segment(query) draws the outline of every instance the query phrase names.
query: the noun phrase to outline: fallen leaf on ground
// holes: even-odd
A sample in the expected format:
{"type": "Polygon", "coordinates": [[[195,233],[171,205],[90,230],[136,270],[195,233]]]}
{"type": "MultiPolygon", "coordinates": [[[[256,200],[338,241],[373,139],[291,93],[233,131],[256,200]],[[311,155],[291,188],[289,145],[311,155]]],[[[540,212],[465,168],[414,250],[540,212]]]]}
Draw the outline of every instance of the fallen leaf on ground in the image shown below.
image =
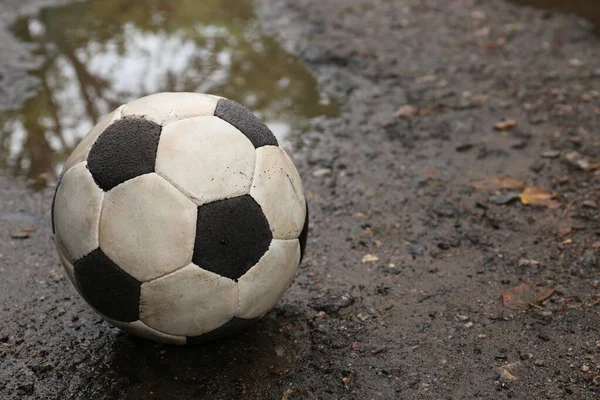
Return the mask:
{"type": "Polygon", "coordinates": [[[363,264],[364,263],[368,263],[375,262],[379,261],[379,257],[375,255],[370,254],[366,254],[362,259],[363,264]]]}
{"type": "Polygon", "coordinates": [[[573,229],[572,228],[571,226],[564,226],[559,228],[558,233],[561,238],[571,233],[573,229]]]}
{"type": "Polygon", "coordinates": [[[528,205],[533,205],[544,206],[553,209],[557,208],[561,205],[556,201],[552,199],[557,195],[553,193],[539,187],[533,186],[528,186],[521,192],[519,196],[523,204],[528,205]]]}
{"type": "Polygon", "coordinates": [[[530,259],[520,259],[518,263],[519,266],[528,266],[533,265],[533,266],[541,264],[541,262],[536,260],[530,259]]]}
{"type": "Polygon", "coordinates": [[[525,310],[533,306],[537,306],[550,297],[555,293],[555,288],[543,288],[537,289],[533,283],[528,281],[523,281],[518,285],[504,292],[501,296],[501,300],[504,307],[512,311],[525,310]]]}
{"type": "Polygon", "coordinates": [[[294,392],[292,389],[288,389],[283,392],[282,399],[280,400],[291,400],[293,396],[294,392]]]}
{"type": "Polygon", "coordinates": [[[343,377],[342,380],[342,382],[345,388],[348,389],[350,388],[350,385],[351,379],[347,377],[343,377]]]}
{"type": "Polygon", "coordinates": [[[596,164],[591,164],[583,155],[576,151],[573,151],[565,155],[566,161],[571,165],[582,170],[586,171],[590,170],[595,169],[596,164]]]}
{"type": "Polygon", "coordinates": [[[519,364],[517,363],[510,363],[499,367],[497,369],[500,375],[505,379],[511,381],[515,381],[519,379],[519,370],[518,372],[519,364]]]}
{"type": "Polygon", "coordinates": [[[518,125],[517,121],[513,120],[505,120],[507,121],[498,122],[494,124],[494,128],[497,130],[502,131],[506,131],[514,128],[518,125]]]}
{"type": "Polygon", "coordinates": [[[592,200],[586,200],[582,202],[582,205],[585,207],[595,209],[598,207],[596,202],[592,200]]]}
{"type": "Polygon", "coordinates": [[[525,182],[513,179],[509,177],[488,177],[472,181],[472,185],[479,190],[488,190],[511,189],[516,189],[521,188],[525,186],[525,182]]]}
{"type": "Polygon", "coordinates": [[[600,169],[600,162],[597,162],[593,164],[590,164],[587,168],[588,171],[597,170],[595,169],[600,169]]]}
{"type": "Polygon", "coordinates": [[[395,116],[399,118],[403,117],[407,117],[415,115],[418,112],[417,108],[411,105],[406,105],[401,107],[400,107],[395,114],[395,116]]]}

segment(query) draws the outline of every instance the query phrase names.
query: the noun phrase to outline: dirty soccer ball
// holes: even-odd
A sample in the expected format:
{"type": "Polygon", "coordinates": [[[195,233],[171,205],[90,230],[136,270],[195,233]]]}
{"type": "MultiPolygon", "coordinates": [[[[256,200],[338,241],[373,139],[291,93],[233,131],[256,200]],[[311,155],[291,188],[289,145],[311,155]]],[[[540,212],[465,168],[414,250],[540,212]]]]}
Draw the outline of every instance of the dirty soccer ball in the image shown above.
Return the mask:
{"type": "Polygon", "coordinates": [[[245,107],[233,101],[212,95],[189,93],[160,93],[138,99],[122,106],[103,118],[78,145],[66,162],[57,187],[52,207],[52,226],[60,259],[72,283],[91,307],[110,323],[134,334],[157,341],[176,344],[199,343],[239,331],[274,307],[291,283],[303,255],[308,230],[308,212],[300,177],[293,163],[270,130],[245,107]]]}

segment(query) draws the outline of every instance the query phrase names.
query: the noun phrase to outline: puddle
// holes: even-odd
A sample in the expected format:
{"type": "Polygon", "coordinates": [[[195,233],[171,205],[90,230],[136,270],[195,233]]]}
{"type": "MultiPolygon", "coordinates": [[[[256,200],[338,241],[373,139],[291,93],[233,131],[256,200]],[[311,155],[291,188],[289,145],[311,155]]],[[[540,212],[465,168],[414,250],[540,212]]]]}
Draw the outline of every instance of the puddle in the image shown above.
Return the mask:
{"type": "Polygon", "coordinates": [[[530,6],[555,12],[570,13],[576,14],[589,20],[594,26],[594,31],[600,35],[600,0],[511,0],[514,2],[524,5],[530,6]]]}
{"type": "Polygon", "coordinates": [[[33,45],[35,54],[43,61],[41,69],[30,72],[39,80],[39,91],[26,101],[21,109],[0,113],[0,164],[14,175],[27,177],[34,186],[43,186],[47,180],[53,180],[71,151],[101,116],[122,104],[149,93],[164,91],[187,91],[219,94],[245,104],[267,123],[284,144],[293,145],[299,140],[300,134],[309,128],[310,117],[337,115],[337,108],[317,92],[314,79],[300,62],[281,48],[274,39],[264,35],[256,21],[251,0],[152,0],[141,2],[126,0],[97,0],[65,6],[42,9],[37,15],[17,20],[12,27],[13,33],[20,39],[33,45]]]}

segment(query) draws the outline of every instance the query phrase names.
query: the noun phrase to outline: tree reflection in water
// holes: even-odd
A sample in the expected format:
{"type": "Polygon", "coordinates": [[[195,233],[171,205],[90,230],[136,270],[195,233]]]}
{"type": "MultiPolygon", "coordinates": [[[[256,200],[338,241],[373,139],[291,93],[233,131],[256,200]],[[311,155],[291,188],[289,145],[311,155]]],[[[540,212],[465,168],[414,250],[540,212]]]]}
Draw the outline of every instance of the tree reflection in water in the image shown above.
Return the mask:
{"type": "Polygon", "coordinates": [[[97,0],[67,6],[43,9],[37,16],[22,18],[13,25],[13,32],[20,38],[35,45],[35,53],[42,61],[40,68],[31,72],[40,82],[38,92],[24,103],[21,109],[2,113],[0,137],[2,151],[0,162],[14,174],[25,176],[40,185],[53,178],[70,152],[101,116],[123,103],[147,94],[162,91],[189,91],[214,93],[242,102],[254,111],[281,137],[307,128],[308,118],[336,113],[336,108],[319,98],[313,79],[302,64],[281,49],[274,40],[262,34],[254,18],[251,0],[148,0],[141,2],[126,0],[97,0]]]}

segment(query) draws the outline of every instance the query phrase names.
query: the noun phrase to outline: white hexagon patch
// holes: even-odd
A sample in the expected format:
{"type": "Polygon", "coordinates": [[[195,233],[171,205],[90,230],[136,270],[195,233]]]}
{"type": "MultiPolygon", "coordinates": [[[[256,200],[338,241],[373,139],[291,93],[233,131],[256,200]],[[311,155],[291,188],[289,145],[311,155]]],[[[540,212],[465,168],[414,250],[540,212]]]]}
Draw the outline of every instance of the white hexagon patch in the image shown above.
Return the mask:
{"type": "Polygon", "coordinates": [[[105,254],[124,271],[141,282],[148,281],[177,270],[191,262],[195,238],[197,207],[184,195],[157,174],[152,173],[139,176],[121,184],[106,193],[100,220],[100,247],[105,254]]]}
{"type": "Polygon", "coordinates": [[[257,159],[253,182],[249,193],[260,205],[269,223],[274,239],[293,239],[298,238],[303,228],[306,214],[306,208],[301,179],[292,161],[281,147],[275,146],[264,146],[257,149],[257,159]]]}
{"type": "Polygon", "coordinates": [[[171,123],[163,129],[158,147],[156,166],[156,172],[162,176],[186,194],[198,205],[231,197],[247,194],[250,187],[255,164],[256,154],[254,147],[247,137],[230,124],[216,117],[195,117],[171,123]]]}
{"type": "Polygon", "coordinates": [[[239,304],[238,317],[249,319],[256,318],[261,316],[275,306],[293,280],[300,261],[300,246],[298,240],[277,240],[273,239],[269,249],[258,262],[238,280],[239,292],[239,304]]]}
{"type": "Polygon", "coordinates": [[[140,302],[140,319],[149,326],[172,335],[197,336],[215,329],[229,321],[236,313],[238,298],[238,289],[234,281],[202,269],[194,264],[191,264],[173,273],[152,281],[142,284],[140,302]]]}
{"type": "Polygon", "coordinates": [[[54,205],[54,223],[56,236],[66,251],[65,255],[69,261],[73,263],[97,248],[99,243],[98,238],[98,225],[104,193],[96,184],[85,162],[81,162],[70,169],[65,173],[58,187],[54,205]]]}

